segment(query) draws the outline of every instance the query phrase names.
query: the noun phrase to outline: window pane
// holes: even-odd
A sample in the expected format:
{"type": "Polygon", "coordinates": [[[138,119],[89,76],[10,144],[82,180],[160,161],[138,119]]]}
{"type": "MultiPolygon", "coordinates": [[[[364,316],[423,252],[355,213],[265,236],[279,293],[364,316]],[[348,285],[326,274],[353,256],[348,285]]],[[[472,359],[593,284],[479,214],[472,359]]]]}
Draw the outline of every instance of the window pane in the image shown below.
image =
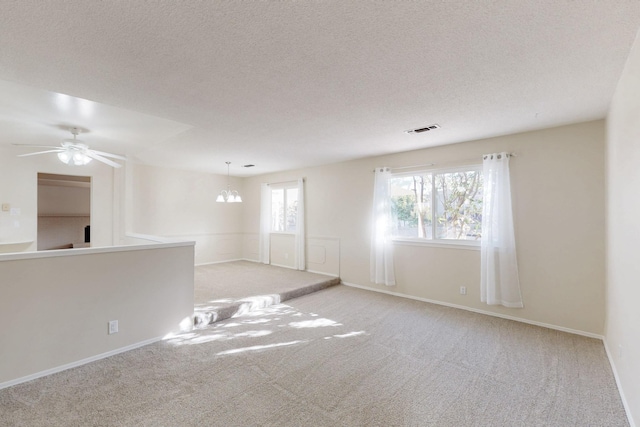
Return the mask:
{"type": "Polygon", "coordinates": [[[432,191],[431,174],[419,174],[421,175],[395,177],[390,180],[390,192],[392,207],[392,211],[394,218],[394,235],[404,237],[432,238],[432,224],[431,193],[432,191]]]}
{"type": "Polygon", "coordinates": [[[284,189],[272,189],[272,225],[271,230],[276,232],[280,231],[284,231],[285,219],[284,213],[285,211],[284,189]]]}
{"type": "Polygon", "coordinates": [[[286,232],[296,232],[297,215],[298,195],[298,188],[290,188],[286,190],[286,232]]]}
{"type": "Polygon", "coordinates": [[[462,172],[435,174],[436,208],[436,239],[479,240],[481,233],[482,207],[482,174],[479,170],[462,172]]]}

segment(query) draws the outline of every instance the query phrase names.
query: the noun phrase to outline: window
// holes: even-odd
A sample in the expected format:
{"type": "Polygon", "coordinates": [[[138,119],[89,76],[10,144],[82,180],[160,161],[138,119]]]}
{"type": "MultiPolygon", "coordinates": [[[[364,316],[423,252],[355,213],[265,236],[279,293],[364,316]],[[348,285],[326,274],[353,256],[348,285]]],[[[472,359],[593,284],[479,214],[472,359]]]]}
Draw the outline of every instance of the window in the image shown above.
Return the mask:
{"type": "Polygon", "coordinates": [[[400,175],[396,175],[389,181],[394,225],[394,237],[426,239],[436,241],[479,241],[481,236],[482,220],[482,201],[483,183],[481,167],[477,166],[458,170],[432,171],[400,175]]]}
{"type": "Polygon", "coordinates": [[[271,205],[272,209],[271,222],[271,232],[282,232],[293,233],[296,231],[298,194],[297,184],[295,182],[289,184],[281,185],[271,188],[271,205]]]}

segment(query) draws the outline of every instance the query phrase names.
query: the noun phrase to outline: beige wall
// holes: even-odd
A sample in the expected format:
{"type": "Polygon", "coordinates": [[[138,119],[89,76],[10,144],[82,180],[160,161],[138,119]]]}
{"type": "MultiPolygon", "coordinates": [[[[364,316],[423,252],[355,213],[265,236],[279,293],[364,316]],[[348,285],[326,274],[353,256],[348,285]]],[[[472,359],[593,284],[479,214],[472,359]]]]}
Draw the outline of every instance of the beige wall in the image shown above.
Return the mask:
{"type": "Polygon", "coordinates": [[[629,415],[640,426],[640,261],[638,246],[640,239],[640,77],[640,39],[637,38],[622,75],[612,102],[608,118],[607,171],[607,310],[605,342],[610,353],[629,415]]]}
{"type": "Polygon", "coordinates": [[[27,258],[17,259],[12,255],[0,255],[0,322],[3,326],[0,338],[0,387],[14,381],[132,345],[161,337],[170,331],[177,331],[182,320],[193,313],[193,244],[153,248],[121,248],[115,252],[110,249],[82,249],[19,255],[27,258]],[[112,320],[119,320],[119,333],[108,335],[108,323],[112,320]]]}
{"type": "Polygon", "coordinates": [[[306,266],[307,270],[312,272],[330,275],[340,277],[340,239],[334,238],[308,236],[305,254],[306,254],[306,266]]]}
{"type": "Polygon", "coordinates": [[[38,185],[38,215],[50,215],[54,216],[61,215],[89,216],[91,203],[90,198],[91,194],[89,182],[86,187],[60,186],[48,184],[48,185],[38,185]]]}
{"type": "MultiPolygon", "coordinates": [[[[242,245],[242,259],[259,262],[259,233],[244,233],[242,245]]],[[[242,210],[246,211],[245,206],[242,210]]]]}
{"type": "Polygon", "coordinates": [[[20,209],[20,215],[13,215],[9,212],[0,212],[0,253],[30,251],[36,251],[38,189],[37,173],[46,173],[89,176],[92,178],[91,199],[92,246],[109,246],[113,245],[114,221],[114,189],[113,185],[114,169],[95,161],[83,167],[66,165],[60,162],[54,154],[18,158],[17,154],[24,154],[24,149],[16,147],[1,147],[0,152],[0,203],[10,203],[12,208],[20,209]],[[14,245],[8,243],[22,241],[33,242],[14,245]]]}
{"type": "Polygon", "coordinates": [[[90,246],[90,244],[85,245],[84,241],[85,235],[85,227],[90,225],[90,217],[86,216],[38,216],[38,250],[43,250],[67,248],[90,246]]]}
{"type": "MultiPolygon", "coordinates": [[[[227,177],[225,176],[135,164],[128,169],[132,172],[130,202],[132,214],[131,227],[127,232],[175,238],[196,242],[195,263],[201,264],[239,259],[243,258],[243,242],[244,236],[242,228],[243,208],[244,203],[216,203],[215,200],[220,191],[227,188],[227,177]]],[[[230,181],[232,188],[241,191],[242,180],[232,177],[230,181]]]]}
{"type": "Polygon", "coordinates": [[[85,233],[85,226],[90,225],[91,192],[89,183],[84,187],[78,186],[58,185],[48,183],[38,185],[38,211],[37,234],[38,238],[37,249],[44,250],[65,247],[69,245],[84,243],[85,233]]]}
{"type": "Polygon", "coordinates": [[[345,282],[500,314],[596,335],[604,333],[604,211],[604,151],[605,129],[603,120],[550,129],[378,157],[246,179],[244,187],[244,231],[258,233],[259,222],[260,183],[288,181],[301,176],[306,178],[306,216],[308,236],[321,236],[339,239],[340,275],[345,282]],[[434,163],[439,167],[480,161],[482,153],[509,151],[519,155],[511,161],[512,186],[520,275],[525,308],[509,309],[481,304],[479,296],[479,265],[480,251],[476,250],[397,245],[395,259],[398,285],[390,289],[369,283],[369,240],[374,166],[400,167],[419,164],[434,163]],[[459,294],[459,286],[468,287],[468,295],[459,294]]]}
{"type": "Polygon", "coordinates": [[[275,233],[270,234],[270,263],[277,266],[289,268],[295,268],[295,237],[293,234],[275,233]]]}

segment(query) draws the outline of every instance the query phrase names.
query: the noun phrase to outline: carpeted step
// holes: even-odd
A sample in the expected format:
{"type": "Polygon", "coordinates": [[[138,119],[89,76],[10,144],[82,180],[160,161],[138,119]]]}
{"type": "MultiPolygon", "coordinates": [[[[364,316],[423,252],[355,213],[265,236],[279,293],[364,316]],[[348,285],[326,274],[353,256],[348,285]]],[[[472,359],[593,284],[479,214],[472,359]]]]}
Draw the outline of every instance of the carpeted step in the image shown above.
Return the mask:
{"type": "Polygon", "coordinates": [[[318,282],[284,290],[278,293],[262,295],[250,296],[235,300],[229,299],[214,300],[209,303],[196,305],[193,317],[193,323],[195,328],[203,328],[210,324],[236,316],[257,310],[295,298],[325,289],[329,287],[337,285],[341,283],[341,279],[336,277],[318,282]]]}

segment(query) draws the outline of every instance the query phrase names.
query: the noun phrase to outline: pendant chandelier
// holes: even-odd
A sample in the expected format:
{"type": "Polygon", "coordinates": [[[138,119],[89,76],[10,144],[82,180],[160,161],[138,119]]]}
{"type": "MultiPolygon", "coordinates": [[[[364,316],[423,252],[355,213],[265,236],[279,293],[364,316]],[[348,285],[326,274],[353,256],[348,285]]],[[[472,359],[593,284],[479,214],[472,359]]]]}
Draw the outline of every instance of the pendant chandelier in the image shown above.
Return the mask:
{"type": "Polygon", "coordinates": [[[227,176],[227,189],[221,191],[217,197],[216,202],[237,203],[243,202],[240,196],[236,190],[231,190],[230,185],[229,178],[230,180],[229,173],[229,168],[230,162],[228,161],[226,162],[228,171],[227,176]]]}

